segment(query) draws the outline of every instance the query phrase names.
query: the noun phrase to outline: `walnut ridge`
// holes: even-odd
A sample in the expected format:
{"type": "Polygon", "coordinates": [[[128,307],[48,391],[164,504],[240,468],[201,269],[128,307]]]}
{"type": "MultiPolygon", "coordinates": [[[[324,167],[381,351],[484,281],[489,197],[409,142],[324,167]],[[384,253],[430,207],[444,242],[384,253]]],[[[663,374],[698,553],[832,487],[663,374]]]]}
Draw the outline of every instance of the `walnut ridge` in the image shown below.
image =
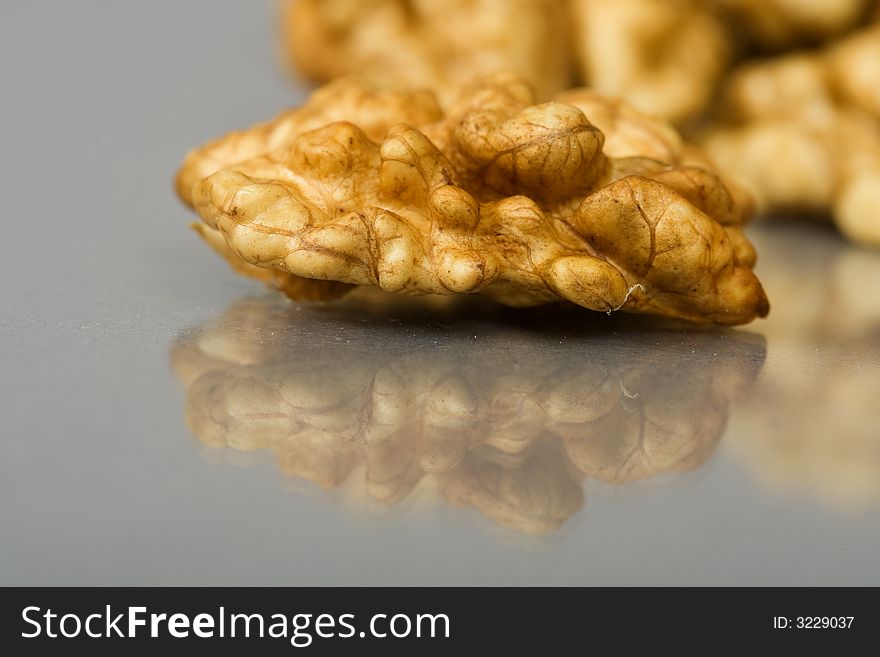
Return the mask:
{"type": "MultiPolygon", "coordinates": [[[[343,121],[336,113],[315,129],[286,129],[282,138],[268,139],[266,124],[190,154],[177,179],[182,197],[193,204],[205,223],[202,234],[241,270],[271,270],[284,289],[285,276],[375,287],[404,294],[482,293],[510,306],[528,306],[565,300],[593,310],[651,313],[702,323],[739,324],[767,314],[768,302],[751,268],[755,255],[740,228],[749,215],[748,204],[704,164],[686,164],[693,159],[673,131],[621,104],[581,90],[565,93],[562,100],[536,105],[531,87],[517,76],[496,73],[465,86],[440,120],[420,123],[433,112],[419,113],[392,92],[369,92],[354,81],[337,81],[336,94],[370,97],[371,134],[362,127],[359,108],[343,121]],[[390,105],[387,135],[376,115],[384,102],[390,105]],[[409,122],[396,123],[409,110],[409,122]]],[[[300,113],[313,118],[306,128],[321,124],[316,107],[309,103],[280,120],[295,124],[300,113]]],[[[321,290],[310,296],[329,297],[344,290],[317,283],[321,290]]],[[[302,286],[290,284],[286,291],[295,297],[302,286]]]]}

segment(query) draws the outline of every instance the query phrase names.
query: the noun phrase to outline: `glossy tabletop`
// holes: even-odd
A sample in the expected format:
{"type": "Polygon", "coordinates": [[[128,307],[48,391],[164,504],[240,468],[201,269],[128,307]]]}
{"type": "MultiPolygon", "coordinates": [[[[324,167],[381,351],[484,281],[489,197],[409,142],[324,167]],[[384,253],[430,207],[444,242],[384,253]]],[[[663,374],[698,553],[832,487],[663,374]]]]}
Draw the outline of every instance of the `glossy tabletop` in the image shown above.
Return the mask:
{"type": "Polygon", "coordinates": [[[403,299],[363,292],[327,305],[292,303],[234,274],[186,228],[192,218],[173,196],[171,179],[184,151],[208,138],[267,117],[305,95],[274,63],[269,7],[242,1],[120,3],[87,1],[18,3],[3,9],[0,21],[3,213],[0,257],[0,584],[880,584],[880,253],[849,246],[829,227],[797,221],[756,224],[750,231],[760,257],[758,270],[772,302],[770,317],[739,329],[703,329],[563,308],[515,311],[478,299],[403,299]]]}

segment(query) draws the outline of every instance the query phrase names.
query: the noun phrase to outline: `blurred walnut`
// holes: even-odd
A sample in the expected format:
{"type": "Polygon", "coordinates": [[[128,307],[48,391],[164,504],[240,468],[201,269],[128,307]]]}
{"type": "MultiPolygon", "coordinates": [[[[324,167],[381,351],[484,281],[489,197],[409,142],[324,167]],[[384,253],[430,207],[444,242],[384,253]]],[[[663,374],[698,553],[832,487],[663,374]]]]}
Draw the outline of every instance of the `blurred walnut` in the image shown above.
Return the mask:
{"type": "Polygon", "coordinates": [[[874,0],[713,0],[729,12],[737,27],[746,33],[749,38],[766,49],[779,50],[807,43],[823,41],[837,36],[854,27],[863,19],[874,0]]]}
{"type": "Polygon", "coordinates": [[[565,3],[555,0],[299,0],[285,3],[282,15],[282,29],[287,57],[302,73],[313,81],[326,82],[341,76],[353,74],[375,84],[386,86],[424,86],[436,90],[442,99],[450,99],[460,84],[478,74],[511,69],[535,84],[541,99],[570,84],[565,3]]]}
{"type": "Polygon", "coordinates": [[[851,104],[871,113],[880,121],[880,22],[876,22],[870,26],[853,34],[830,49],[827,56],[827,64],[831,86],[840,96],[845,103],[851,104]]]}
{"type": "Polygon", "coordinates": [[[322,82],[353,74],[380,86],[422,86],[435,89],[445,103],[452,98],[457,87],[475,75],[510,69],[533,83],[541,100],[566,87],[585,83],[601,92],[624,97],[640,110],[683,125],[702,117],[710,107],[718,85],[734,60],[758,52],[782,52],[794,48],[828,43],[865,24],[877,7],[877,0],[347,0],[283,0],[281,18],[284,59],[313,81],[322,82]]]}
{"type": "Polygon", "coordinates": [[[510,69],[533,83],[540,101],[576,83],[587,82],[601,92],[625,96],[639,109],[675,122],[694,117],[705,108],[725,67],[730,49],[721,22],[706,0],[453,0],[289,0],[283,4],[282,31],[286,58],[309,79],[320,82],[351,74],[381,86],[425,86],[436,90],[444,102],[452,99],[457,88],[475,75],[510,69]]]}
{"type": "MultiPolygon", "coordinates": [[[[200,230],[208,241],[247,274],[253,268],[275,270],[300,278],[371,286],[405,294],[482,293],[510,306],[528,306],[566,300],[593,310],[653,313],[704,323],[739,324],[767,314],[768,303],[751,269],[756,257],[741,228],[749,213],[748,205],[709,168],[684,164],[685,152],[673,131],[621,104],[585,91],[566,92],[559,101],[536,105],[529,85],[516,76],[497,74],[467,85],[439,122],[417,125],[397,124],[378,143],[356,124],[358,111],[345,122],[336,114],[322,127],[301,133],[290,127],[259,156],[237,163],[234,158],[278,132],[277,126],[296,125],[297,112],[200,149],[187,158],[178,180],[187,182],[223,163],[229,164],[182,192],[207,224],[200,230]],[[607,153],[602,125],[591,124],[580,105],[609,131],[607,153]]],[[[402,110],[401,97],[382,93],[370,95],[372,126],[380,126],[378,107],[389,97],[395,120],[402,110]]],[[[307,285],[281,284],[295,298],[307,285]]],[[[329,296],[340,291],[322,289],[310,296],[329,296]]],[[[305,115],[320,111],[308,103],[305,115]]],[[[350,91],[351,98],[370,92],[350,91]]]]}
{"type": "Polygon", "coordinates": [[[880,163],[880,64],[880,25],[868,28],[819,53],[798,53],[741,67],[729,80],[723,107],[719,112],[725,121],[711,130],[704,146],[720,167],[754,191],[762,210],[773,213],[789,210],[805,210],[820,214],[831,214],[842,231],[853,240],[880,246],[880,163]]]}
{"type": "Polygon", "coordinates": [[[489,329],[454,307],[426,318],[423,301],[400,298],[385,313],[365,313],[356,295],[342,305],[294,308],[274,300],[249,299],[232,305],[224,317],[178,341],[172,351],[172,364],[186,387],[186,422],[208,447],[273,451],[283,473],[329,489],[341,489],[387,506],[413,496],[417,490],[434,489],[452,503],[474,508],[504,526],[529,534],[553,532],[582,507],[585,477],[617,486],[696,468],[712,454],[723,430],[730,403],[750,389],[763,361],[763,341],[743,333],[652,331],[621,344],[620,333],[594,332],[578,317],[559,313],[538,332],[493,323],[489,329]],[[451,326],[438,333],[434,325],[446,318],[451,326]]]}
{"type": "Polygon", "coordinates": [[[677,123],[699,116],[708,105],[727,66],[731,53],[727,35],[720,19],[703,0],[571,0],[575,36],[573,42],[581,67],[583,79],[600,92],[621,96],[641,110],[677,123]]]}

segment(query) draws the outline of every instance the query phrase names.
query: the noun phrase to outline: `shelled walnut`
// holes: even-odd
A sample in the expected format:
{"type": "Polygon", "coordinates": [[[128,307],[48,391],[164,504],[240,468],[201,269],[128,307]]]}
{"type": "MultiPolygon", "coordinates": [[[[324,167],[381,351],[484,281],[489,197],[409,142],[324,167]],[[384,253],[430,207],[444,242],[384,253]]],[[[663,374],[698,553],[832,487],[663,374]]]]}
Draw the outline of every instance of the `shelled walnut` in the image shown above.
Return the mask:
{"type": "Polygon", "coordinates": [[[419,88],[398,90],[375,90],[368,85],[343,79],[328,84],[314,91],[304,105],[285,111],[269,122],[258,124],[246,130],[233,132],[192,151],[187,156],[177,176],[176,183],[177,192],[187,204],[192,204],[191,192],[194,185],[208,176],[229,165],[251,159],[279,148],[288,146],[301,134],[337,121],[348,121],[356,124],[373,141],[381,141],[391,128],[400,123],[422,125],[438,121],[443,116],[434,93],[419,88]]]}
{"type": "Polygon", "coordinates": [[[727,11],[736,28],[744,32],[749,39],[762,48],[775,51],[811,43],[818,43],[834,38],[857,26],[865,17],[875,0],[713,0],[716,4],[727,11]]]}
{"type": "Polygon", "coordinates": [[[410,105],[394,92],[369,92],[356,81],[337,81],[334,94],[369,98],[370,135],[361,126],[361,105],[345,119],[335,109],[321,126],[323,91],[301,109],[287,112],[274,121],[226,138],[189,154],[177,180],[182,195],[203,217],[202,235],[241,271],[272,279],[294,297],[310,286],[300,279],[322,280],[313,296],[329,296],[342,291],[336,284],[366,285],[404,294],[482,293],[510,306],[528,306],[565,300],[593,310],[651,313],[702,323],[739,324],[767,314],[768,302],[751,268],[756,255],[741,231],[751,209],[738,193],[730,189],[713,170],[683,147],[675,131],[621,103],[584,90],[564,93],[560,100],[537,105],[529,84],[514,75],[499,73],[467,84],[439,121],[423,123],[437,108],[428,101],[410,105]],[[378,143],[379,133],[409,111],[411,122],[394,125],[378,143]],[[310,117],[312,130],[302,131],[302,116],[310,117]],[[390,109],[387,123],[379,118],[386,102],[390,109]]]}
{"type": "Polygon", "coordinates": [[[822,51],[798,53],[746,65],[731,75],[719,115],[723,119],[710,130],[703,144],[720,167],[754,191],[762,211],[772,213],[807,210],[822,216],[830,214],[844,234],[858,242],[880,246],[880,114],[880,23],[865,29],[822,51]]]}
{"type": "Polygon", "coordinates": [[[732,402],[746,396],[763,364],[765,347],[762,338],[738,331],[649,331],[624,342],[560,309],[539,333],[513,322],[481,324],[467,308],[456,308],[452,302],[425,315],[425,300],[391,297],[382,312],[375,312],[377,302],[363,289],[342,305],[295,307],[272,298],[237,301],[221,318],[181,338],[172,348],[171,361],[186,390],[185,413],[188,426],[213,455],[225,448],[236,454],[267,450],[285,475],[384,509],[426,493],[478,511],[499,524],[529,535],[554,532],[582,507],[587,485],[621,486],[679,475],[700,467],[717,448],[732,402]],[[450,326],[438,333],[437,321],[450,326]]]}
{"type": "Polygon", "coordinates": [[[536,87],[540,97],[545,98],[570,84],[571,74],[565,3],[557,0],[362,0],[299,0],[283,4],[281,19],[284,52],[288,61],[309,79],[321,83],[346,75],[356,75],[371,83],[387,87],[426,86],[436,91],[442,99],[452,98],[460,85],[476,75],[509,69],[525,77],[536,87]]]}
{"type": "MultiPolygon", "coordinates": [[[[568,86],[585,83],[602,93],[624,97],[640,110],[673,122],[693,137],[708,129],[725,135],[715,143],[722,171],[745,172],[769,212],[794,210],[834,216],[844,233],[856,242],[880,244],[880,227],[870,217],[880,195],[876,161],[878,127],[859,113],[868,112],[880,125],[880,21],[880,1],[871,0],[566,0],[447,2],[443,0],[284,0],[281,31],[287,60],[312,80],[324,82],[344,74],[356,74],[380,86],[423,85],[437,89],[444,105],[454,97],[454,89],[474,73],[506,68],[515,70],[537,86],[539,101],[568,86]],[[789,60],[812,59],[819,63],[821,84],[829,87],[834,109],[820,116],[801,103],[800,95],[781,95],[775,102],[790,108],[786,116],[740,115],[738,129],[731,129],[729,108],[715,106],[719,88],[733,86],[752,69],[753,57],[768,57],[767,68],[787,69],[789,60]],[[826,49],[800,52],[801,47],[826,49]]],[[[781,91],[792,91],[786,82],[781,91]]]]}
{"type": "Polygon", "coordinates": [[[423,85],[437,90],[444,101],[450,99],[459,85],[476,75],[511,69],[534,84],[541,100],[571,85],[586,84],[604,93],[624,96],[641,110],[680,124],[700,117],[710,105],[717,86],[734,57],[745,52],[771,52],[827,42],[863,24],[877,0],[589,0],[310,0],[286,0],[281,7],[281,33],[285,61],[312,81],[323,83],[352,73],[380,86],[423,85]]]}
{"type": "Polygon", "coordinates": [[[536,87],[538,100],[547,100],[554,92],[585,82],[604,93],[624,95],[640,109],[672,121],[691,119],[705,108],[726,65],[730,48],[717,11],[706,0],[453,0],[288,0],[283,6],[281,19],[284,59],[313,82],[326,82],[344,75],[355,75],[381,86],[424,85],[436,90],[444,101],[451,99],[459,86],[475,76],[509,69],[523,76],[536,87]]]}
{"type": "Polygon", "coordinates": [[[720,15],[706,0],[570,0],[574,36],[572,42],[582,80],[601,92],[623,97],[641,110],[678,124],[700,116],[709,104],[731,58],[732,49],[720,15]]]}

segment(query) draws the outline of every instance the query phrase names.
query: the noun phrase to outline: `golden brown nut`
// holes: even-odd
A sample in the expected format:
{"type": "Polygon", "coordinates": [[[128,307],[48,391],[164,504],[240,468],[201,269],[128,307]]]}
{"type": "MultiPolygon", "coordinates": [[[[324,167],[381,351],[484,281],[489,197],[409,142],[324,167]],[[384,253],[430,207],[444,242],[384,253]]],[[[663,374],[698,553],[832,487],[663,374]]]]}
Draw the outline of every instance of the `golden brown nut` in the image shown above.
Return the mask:
{"type": "Polygon", "coordinates": [[[841,34],[857,25],[864,17],[873,0],[713,0],[729,12],[739,27],[756,43],[765,48],[776,50],[797,46],[806,43],[823,41],[841,34]]]}
{"type": "MultiPolygon", "coordinates": [[[[423,85],[437,90],[444,103],[453,97],[456,88],[474,75],[512,69],[535,85],[541,100],[570,85],[586,83],[604,93],[624,96],[639,109],[686,127],[709,110],[718,84],[736,59],[757,52],[778,52],[830,42],[865,24],[880,7],[874,0],[452,0],[282,0],[281,28],[285,60],[311,80],[325,82],[344,75],[355,75],[380,86],[423,85]]],[[[855,76],[849,78],[860,95],[866,87],[855,76]]],[[[858,56],[861,67],[869,66],[867,57],[858,56]]]]}
{"type": "Polygon", "coordinates": [[[703,144],[722,170],[735,177],[756,195],[761,209],[771,213],[804,210],[821,215],[831,215],[840,229],[852,240],[880,246],[880,168],[880,89],[880,27],[871,27],[820,53],[799,53],[741,67],[730,79],[722,114],[726,120],[713,128],[703,144]]]}
{"type": "Polygon", "coordinates": [[[224,167],[265,154],[275,149],[288,146],[299,135],[332,122],[346,120],[357,124],[370,139],[378,141],[384,138],[390,128],[399,123],[421,125],[439,120],[441,112],[433,93],[418,88],[410,90],[374,90],[365,84],[343,79],[333,82],[313,92],[305,104],[281,113],[271,121],[253,126],[247,130],[233,132],[223,138],[212,141],[188,153],[176,179],[177,192],[186,203],[192,204],[191,192],[194,185],[224,167]]]}
{"type": "Polygon", "coordinates": [[[731,56],[727,35],[720,20],[703,0],[571,0],[574,33],[573,46],[581,67],[582,78],[601,92],[621,96],[641,110],[678,124],[699,115],[709,103],[731,56]]]}
{"type": "Polygon", "coordinates": [[[356,75],[379,86],[425,85],[437,90],[442,100],[451,100],[458,86],[479,74],[511,69],[531,82],[541,100],[577,82],[587,82],[602,92],[625,96],[639,109],[678,123],[698,115],[707,105],[729,57],[728,37],[708,0],[453,0],[286,0],[281,19],[285,59],[312,81],[325,82],[344,75],[356,75]]]}
{"type": "MultiPolygon", "coordinates": [[[[714,453],[731,405],[752,386],[764,359],[763,340],[738,331],[638,331],[621,350],[618,333],[595,332],[574,313],[557,312],[549,319],[542,314],[540,333],[501,323],[479,324],[466,309],[447,308],[425,317],[425,299],[391,298],[389,312],[376,312],[374,299],[358,299],[362,292],[335,306],[293,307],[274,298],[240,300],[221,318],[180,339],[172,348],[172,364],[186,387],[186,421],[193,432],[206,446],[243,452],[270,449],[285,474],[388,506],[432,488],[453,504],[474,508],[497,523],[523,533],[542,534],[555,531],[583,506],[584,487],[591,479],[616,486],[695,469],[714,453]],[[451,326],[438,334],[437,321],[451,326]]],[[[618,321],[617,329],[625,333],[634,329],[618,321]]]]}
{"type": "Polygon", "coordinates": [[[585,88],[577,88],[561,92],[553,97],[555,101],[571,105],[579,109],[605,136],[603,151],[606,156],[613,158],[642,157],[668,163],[675,163],[687,159],[683,152],[685,146],[679,133],[665,122],[651,117],[636,110],[629,103],[619,99],[602,95],[594,90],[585,88]]]}
{"type": "Polygon", "coordinates": [[[454,94],[459,85],[478,74],[511,69],[535,84],[541,99],[570,84],[565,3],[558,0],[362,0],[297,0],[283,4],[282,33],[287,58],[309,79],[323,83],[344,75],[355,75],[381,86],[430,86],[445,100],[454,94]]]}
{"type": "MultiPolygon", "coordinates": [[[[368,137],[380,141],[391,127],[399,123],[425,124],[438,120],[442,114],[432,92],[421,90],[374,90],[364,84],[341,79],[315,91],[304,105],[283,112],[270,121],[256,125],[245,131],[237,131],[206,144],[188,153],[176,177],[176,191],[187,204],[192,204],[192,188],[198,182],[221,169],[235,163],[253,158],[289,144],[300,134],[336,120],[348,120],[356,122],[368,137]]],[[[207,243],[225,258],[235,271],[273,285],[293,298],[319,300],[327,300],[343,296],[352,286],[341,282],[306,279],[277,269],[258,267],[241,258],[229,248],[222,234],[204,224],[194,224],[194,228],[207,243]]]]}
{"type": "MultiPolygon", "coordinates": [[[[424,126],[396,125],[379,144],[351,121],[336,121],[302,134],[288,133],[283,144],[259,157],[229,165],[194,185],[189,196],[210,231],[221,232],[230,251],[250,265],[306,278],[369,286],[406,294],[482,293],[511,306],[527,306],[566,300],[593,310],[653,313],[704,323],[739,324],[767,314],[768,302],[751,269],[755,253],[740,231],[749,211],[712,170],[679,163],[678,142],[667,129],[612,100],[597,116],[608,125],[614,150],[628,157],[609,157],[603,149],[606,135],[574,105],[559,101],[536,105],[529,85],[513,75],[497,74],[468,85],[441,121],[424,126]]],[[[200,170],[202,157],[218,162],[216,145],[189,158],[179,179],[190,179],[189,170],[200,170]]],[[[254,141],[247,131],[229,138],[234,153],[236,140],[254,141]]],[[[601,102],[596,95],[583,94],[584,107],[601,102]]]]}
{"type": "Polygon", "coordinates": [[[843,100],[873,114],[880,120],[880,20],[864,29],[857,32],[842,41],[831,49],[828,54],[828,67],[832,88],[841,96],[843,100]]]}

